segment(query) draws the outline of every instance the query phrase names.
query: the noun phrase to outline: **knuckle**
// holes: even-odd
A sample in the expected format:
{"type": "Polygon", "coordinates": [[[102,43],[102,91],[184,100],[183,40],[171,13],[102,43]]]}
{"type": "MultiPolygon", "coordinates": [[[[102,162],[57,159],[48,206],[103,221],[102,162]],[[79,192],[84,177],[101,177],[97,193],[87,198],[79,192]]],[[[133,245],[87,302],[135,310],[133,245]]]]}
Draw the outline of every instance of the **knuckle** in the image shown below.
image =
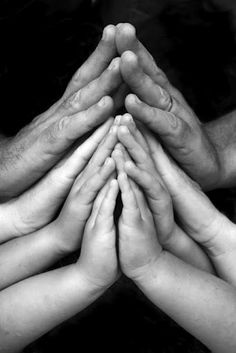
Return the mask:
{"type": "Polygon", "coordinates": [[[59,134],[67,128],[70,123],[70,119],[71,120],[69,117],[65,116],[66,117],[63,117],[58,121],[55,129],[59,134]]]}
{"type": "Polygon", "coordinates": [[[81,100],[81,90],[79,90],[73,94],[64,100],[63,100],[61,104],[63,109],[65,110],[69,110],[73,109],[77,107],[81,100]]]}

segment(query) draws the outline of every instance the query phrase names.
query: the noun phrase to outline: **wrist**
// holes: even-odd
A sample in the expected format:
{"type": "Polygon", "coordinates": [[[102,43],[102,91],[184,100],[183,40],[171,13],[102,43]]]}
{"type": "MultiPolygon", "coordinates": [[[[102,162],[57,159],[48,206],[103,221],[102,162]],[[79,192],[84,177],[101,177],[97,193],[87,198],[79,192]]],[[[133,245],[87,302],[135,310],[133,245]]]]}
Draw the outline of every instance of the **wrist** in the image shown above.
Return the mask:
{"type": "Polygon", "coordinates": [[[114,277],[114,280],[106,283],[102,283],[95,280],[90,276],[89,276],[87,271],[77,262],[78,263],[72,265],[72,269],[71,270],[73,273],[74,278],[78,278],[76,279],[81,283],[82,287],[86,290],[90,298],[95,298],[94,300],[102,295],[108,288],[112,286],[116,279],[114,277]]]}
{"type": "Polygon", "coordinates": [[[154,258],[145,265],[139,268],[135,272],[134,270],[131,276],[129,273],[129,278],[137,284],[138,286],[152,280],[157,277],[159,269],[160,268],[162,267],[162,263],[167,253],[167,251],[162,248],[158,254],[154,258]]]}

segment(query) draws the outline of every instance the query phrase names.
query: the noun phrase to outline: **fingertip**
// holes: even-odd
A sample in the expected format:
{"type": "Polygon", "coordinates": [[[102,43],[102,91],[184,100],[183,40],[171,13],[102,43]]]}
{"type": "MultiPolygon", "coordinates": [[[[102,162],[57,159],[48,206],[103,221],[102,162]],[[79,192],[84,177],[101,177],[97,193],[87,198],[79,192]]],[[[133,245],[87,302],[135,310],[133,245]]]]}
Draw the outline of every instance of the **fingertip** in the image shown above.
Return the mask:
{"type": "Polygon", "coordinates": [[[136,169],[136,165],[131,161],[126,161],[124,165],[126,171],[127,170],[128,171],[136,169]]]}
{"type": "Polygon", "coordinates": [[[125,65],[130,65],[134,66],[138,65],[138,60],[137,56],[133,51],[129,50],[125,51],[121,56],[121,63],[125,65]]]}
{"type": "Polygon", "coordinates": [[[122,115],[118,115],[115,117],[114,124],[116,125],[120,125],[120,122],[122,115]]]}
{"type": "Polygon", "coordinates": [[[115,147],[115,150],[119,152],[122,152],[124,149],[123,145],[121,143],[117,143],[115,147]]]}
{"type": "Polygon", "coordinates": [[[121,123],[130,124],[134,124],[134,120],[131,114],[129,113],[125,113],[122,118],[121,123]]]}
{"type": "Polygon", "coordinates": [[[108,67],[108,70],[111,71],[118,71],[120,66],[121,58],[119,57],[117,57],[113,59],[108,67]]]}
{"type": "Polygon", "coordinates": [[[115,191],[118,187],[118,183],[117,179],[112,179],[110,183],[110,188],[114,189],[115,191]]]}
{"type": "Polygon", "coordinates": [[[113,158],[109,157],[107,158],[106,159],[104,165],[106,167],[110,168],[115,166],[115,160],[114,162],[113,158]]]}
{"type": "Polygon", "coordinates": [[[120,23],[116,26],[118,30],[118,34],[130,37],[136,37],[136,29],[132,24],[128,23],[120,23]]]}
{"type": "Polygon", "coordinates": [[[105,27],[103,31],[102,40],[108,42],[115,39],[116,31],[116,26],[115,26],[111,24],[105,27]]]}
{"type": "Polygon", "coordinates": [[[125,105],[126,103],[127,105],[132,107],[136,106],[136,105],[141,103],[141,101],[138,97],[138,96],[134,94],[130,94],[126,97],[125,101],[125,105]]]}
{"type": "Polygon", "coordinates": [[[125,135],[129,135],[130,133],[130,132],[127,126],[126,125],[123,125],[119,126],[118,130],[118,134],[125,135]]]}
{"type": "Polygon", "coordinates": [[[110,109],[108,108],[112,109],[114,104],[113,99],[109,96],[103,96],[105,97],[101,98],[97,105],[98,105],[99,108],[103,108],[103,109],[105,108],[110,109]]]}
{"type": "Polygon", "coordinates": [[[109,132],[109,134],[117,135],[118,130],[118,126],[117,126],[113,124],[110,129],[109,132]]]}
{"type": "Polygon", "coordinates": [[[124,184],[124,182],[127,182],[128,178],[127,179],[127,174],[123,171],[119,173],[118,178],[119,179],[117,179],[120,186],[124,184]]]}

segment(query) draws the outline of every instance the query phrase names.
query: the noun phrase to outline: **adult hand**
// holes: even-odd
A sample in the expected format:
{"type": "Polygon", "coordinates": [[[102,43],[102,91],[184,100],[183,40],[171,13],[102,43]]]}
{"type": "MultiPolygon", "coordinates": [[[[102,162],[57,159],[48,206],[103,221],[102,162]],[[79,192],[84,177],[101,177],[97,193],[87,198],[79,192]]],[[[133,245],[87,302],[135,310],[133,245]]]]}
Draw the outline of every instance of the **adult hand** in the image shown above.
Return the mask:
{"type": "Polygon", "coordinates": [[[112,99],[106,95],[111,95],[117,91],[121,84],[121,79],[119,65],[119,58],[114,58],[116,54],[115,35],[117,29],[113,26],[109,26],[104,30],[103,37],[95,51],[76,73],[69,84],[62,98],[47,111],[36,118],[29,125],[24,128],[14,137],[3,141],[0,147],[0,196],[3,201],[19,194],[34,183],[40,178],[66,153],[73,143],[86,133],[99,125],[107,119],[112,113],[114,104],[112,99]]]}
{"type": "Polygon", "coordinates": [[[170,154],[176,159],[183,169],[205,189],[210,189],[216,187],[220,181],[221,175],[221,163],[216,149],[205,132],[200,122],[179,91],[171,85],[166,76],[157,66],[152,57],[136,37],[135,31],[134,27],[128,24],[121,24],[117,26],[116,44],[118,51],[121,56],[121,69],[122,77],[133,93],[127,96],[125,104],[127,111],[157,134],[170,154]]]}

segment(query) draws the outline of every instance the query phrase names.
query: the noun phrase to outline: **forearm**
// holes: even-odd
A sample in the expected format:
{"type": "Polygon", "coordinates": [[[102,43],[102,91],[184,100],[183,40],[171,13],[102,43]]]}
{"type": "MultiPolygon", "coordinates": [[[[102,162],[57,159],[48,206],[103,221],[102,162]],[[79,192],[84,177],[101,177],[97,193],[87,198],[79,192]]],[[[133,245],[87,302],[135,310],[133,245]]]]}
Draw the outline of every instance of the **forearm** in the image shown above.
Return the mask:
{"type": "Polygon", "coordinates": [[[59,244],[56,240],[54,233],[50,231],[50,226],[49,226],[33,234],[30,234],[20,238],[12,240],[0,246],[0,290],[1,290],[13,284],[22,280],[45,270],[61,258],[67,255],[66,251],[60,248],[59,244]]]}
{"type": "Polygon", "coordinates": [[[208,123],[204,125],[204,129],[213,145],[215,148],[219,158],[221,169],[219,172],[218,185],[215,187],[230,187],[236,185],[236,111],[234,111],[229,114],[218,119],[208,123]]]}
{"type": "Polygon", "coordinates": [[[214,276],[199,270],[185,263],[168,253],[163,252],[162,256],[152,268],[150,273],[137,281],[137,284],[148,297],[151,301],[202,342],[215,353],[230,352],[235,352],[236,342],[235,334],[236,330],[236,293],[235,289],[226,283],[214,276]]]}
{"type": "Polygon", "coordinates": [[[36,276],[26,280],[6,289],[0,293],[0,353],[18,352],[45,333],[82,310],[98,298],[104,290],[93,287],[85,279],[83,274],[75,264],[64,268],[36,276]]]}

